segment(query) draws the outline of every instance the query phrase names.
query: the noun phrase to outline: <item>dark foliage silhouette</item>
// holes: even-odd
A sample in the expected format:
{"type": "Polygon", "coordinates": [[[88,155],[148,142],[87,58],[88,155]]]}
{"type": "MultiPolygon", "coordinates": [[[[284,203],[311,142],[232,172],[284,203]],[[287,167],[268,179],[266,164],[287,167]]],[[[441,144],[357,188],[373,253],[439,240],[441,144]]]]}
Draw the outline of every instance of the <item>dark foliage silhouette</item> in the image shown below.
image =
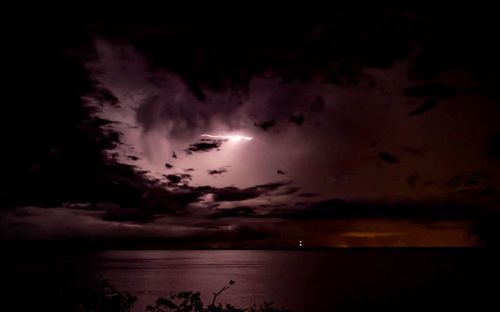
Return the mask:
{"type": "Polygon", "coordinates": [[[200,298],[200,293],[191,291],[185,292],[181,292],[171,295],[168,299],[163,297],[157,299],[154,305],[149,305],[146,307],[146,311],[151,312],[247,312],[287,312],[291,310],[284,308],[277,308],[271,303],[267,302],[260,306],[256,306],[248,308],[238,308],[228,304],[224,305],[216,303],[217,297],[234,285],[234,281],[230,280],[228,284],[224,285],[218,292],[213,293],[213,298],[211,303],[206,308],[200,298]]]}
{"type": "Polygon", "coordinates": [[[87,288],[83,290],[80,303],[77,311],[86,312],[128,312],[136,301],[138,298],[129,294],[121,292],[116,289],[106,280],[102,278],[98,278],[92,287],[87,288]]]}

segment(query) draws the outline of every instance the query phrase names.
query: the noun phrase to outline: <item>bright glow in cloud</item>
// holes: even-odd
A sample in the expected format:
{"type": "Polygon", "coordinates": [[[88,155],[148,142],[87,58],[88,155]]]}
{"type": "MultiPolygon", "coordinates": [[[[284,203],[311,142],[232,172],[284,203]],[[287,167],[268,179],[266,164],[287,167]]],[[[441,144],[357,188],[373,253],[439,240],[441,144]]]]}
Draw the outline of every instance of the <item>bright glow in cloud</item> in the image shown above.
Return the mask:
{"type": "Polygon", "coordinates": [[[219,139],[233,141],[249,141],[253,139],[252,137],[249,137],[237,135],[218,135],[202,134],[201,137],[205,137],[213,139],[219,139]]]}

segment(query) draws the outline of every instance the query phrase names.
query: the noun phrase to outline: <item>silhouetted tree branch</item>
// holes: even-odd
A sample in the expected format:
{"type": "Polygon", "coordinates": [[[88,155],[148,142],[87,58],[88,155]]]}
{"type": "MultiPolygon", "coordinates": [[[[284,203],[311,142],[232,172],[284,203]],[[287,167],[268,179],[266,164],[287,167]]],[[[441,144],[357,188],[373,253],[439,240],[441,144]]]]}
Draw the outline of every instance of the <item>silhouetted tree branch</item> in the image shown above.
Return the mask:
{"type": "Polygon", "coordinates": [[[213,297],[211,305],[213,306],[215,305],[215,301],[218,296],[223,292],[231,287],[235,282],[232,280],[230,280],[228,284],[224,285],[223,288],[216,293],[213,293],[213,297]]]}

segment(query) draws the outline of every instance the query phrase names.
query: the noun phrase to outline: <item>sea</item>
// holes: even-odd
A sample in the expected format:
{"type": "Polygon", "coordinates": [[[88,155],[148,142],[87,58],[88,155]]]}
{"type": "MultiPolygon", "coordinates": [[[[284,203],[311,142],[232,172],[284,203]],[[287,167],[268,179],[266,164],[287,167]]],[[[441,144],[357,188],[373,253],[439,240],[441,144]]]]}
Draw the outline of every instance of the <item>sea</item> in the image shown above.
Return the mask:
{"type": "MultiPolygon", "coordinates": [[[[500,289],[499,258],[495,252],[479,248],[453,249],[434,248],[426,249],[397,248],[391,249],[347,249],[325,250],[118,250],[45,253],[39,250],[32,254],[25,252],[4,255],[2,264],[3,288],[10,287],[9,296],[22,303],[22,298],[42,299],[36,296],[37,290],[59,282],[57,279],[77,283],[103,278],[120,291],[130,293],[138,298],[131,311],[146,311],[145,307],[158,299],[182,291],[200,292],[202,300],[207,304],[211,302],[215,293],[230,282],[235,282],[217,297],[216,302],[241,307],[259,306],[265,302],[274,302],[275,307],[286,307],[294,311],[362,311],[377,309],[388,311],[431,311],[469,308],[478,311],[500,306],[497,299],[500,289]]],[[[15,310],[23,311],[22,304],[15,310]]]]}

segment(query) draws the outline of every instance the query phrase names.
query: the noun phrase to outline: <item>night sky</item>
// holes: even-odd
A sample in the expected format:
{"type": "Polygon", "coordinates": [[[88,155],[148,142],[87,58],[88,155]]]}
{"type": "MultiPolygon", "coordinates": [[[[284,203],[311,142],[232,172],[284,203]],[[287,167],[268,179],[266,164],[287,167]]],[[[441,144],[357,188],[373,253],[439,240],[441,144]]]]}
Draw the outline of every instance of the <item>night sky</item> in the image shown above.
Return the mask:
{"type": "Polygon", "coordinates": [[[306,8],[260,7],[255,4],[221,10],[141,7],[105,8],[72,8],[59,12],[34,10],[13,16],[6,48],[9,86],[3,102],[3,179],[0,203],[0,235],[2,242],[67,242],[109,247],[218,248],[297,248],[301,239],[304,247],[491,246],[500,242],[500,135],[498,19],[491,7],[375,5],[362,7],[341,2],[329,8],[306,8]]]}

